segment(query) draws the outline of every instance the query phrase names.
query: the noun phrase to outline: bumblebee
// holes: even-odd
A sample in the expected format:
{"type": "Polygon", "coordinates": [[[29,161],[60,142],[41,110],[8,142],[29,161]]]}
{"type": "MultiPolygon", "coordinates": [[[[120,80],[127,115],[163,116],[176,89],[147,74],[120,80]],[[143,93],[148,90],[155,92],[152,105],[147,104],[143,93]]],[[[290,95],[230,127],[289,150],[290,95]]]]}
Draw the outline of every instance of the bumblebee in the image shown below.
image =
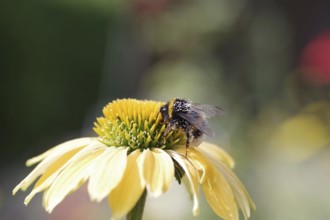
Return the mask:
{"type": "Polygon", "coordinates": [[[165,104],[161,106],[159,112],[161,113],[163,120],[166,124],[166,129],[164,135],[167,136],[170,131],[173,130],[181,129],[185,132],[186,136],[186,150],[192,142],[200,140],[205,134],[209,136],[213,136],[213,133],[207,124],[207,119],[211,117],[217,116],[221,116],[224,112],[221,108],[214,106],[209,105],[195,104],[185,99],[180,99],[176,98],[169,101],[165,104]]]}

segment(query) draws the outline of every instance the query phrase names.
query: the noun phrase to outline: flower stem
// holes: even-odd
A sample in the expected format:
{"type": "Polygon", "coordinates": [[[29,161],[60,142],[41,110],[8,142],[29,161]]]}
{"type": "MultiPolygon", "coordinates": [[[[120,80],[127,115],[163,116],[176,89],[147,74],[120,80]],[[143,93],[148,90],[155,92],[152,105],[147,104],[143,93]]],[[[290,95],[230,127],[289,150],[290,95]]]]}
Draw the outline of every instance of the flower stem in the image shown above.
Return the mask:
{"type": "Polygon", "coordinates": [[[142,217],[146,200],[147,193],[146,188],[143,193],[134,207],[127,215],[126,220],[142,220],[142,217]]]}

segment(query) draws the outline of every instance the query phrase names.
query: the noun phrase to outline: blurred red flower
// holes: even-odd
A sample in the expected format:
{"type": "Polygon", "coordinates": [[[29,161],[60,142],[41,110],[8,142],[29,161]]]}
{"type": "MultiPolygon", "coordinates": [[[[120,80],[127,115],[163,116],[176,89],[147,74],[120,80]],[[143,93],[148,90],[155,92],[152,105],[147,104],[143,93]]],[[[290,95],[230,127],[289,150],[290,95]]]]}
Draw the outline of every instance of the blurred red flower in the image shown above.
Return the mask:
{"type": "Polygon", "coordinates": [[[302,76],[305,81],[310,84],[316,86],[324,86],[330,84],[330,30],[322,33],[312,40],[303,50],[301,58],[300,66],[302,70],[303,75],[302,76]]]}

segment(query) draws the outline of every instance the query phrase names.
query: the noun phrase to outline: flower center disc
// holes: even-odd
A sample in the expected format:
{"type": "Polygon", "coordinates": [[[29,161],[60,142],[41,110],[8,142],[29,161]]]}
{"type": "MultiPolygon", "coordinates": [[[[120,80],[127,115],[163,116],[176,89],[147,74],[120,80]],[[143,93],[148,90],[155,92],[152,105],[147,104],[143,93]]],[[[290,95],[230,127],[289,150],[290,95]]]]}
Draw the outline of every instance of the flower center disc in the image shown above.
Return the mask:
{"type": "Polygon", "coordinates": [[[94,123],[94,131],[99,135],[102,142],[109,146],[129,146],[132,150],[137,149],[158,148],[167,149],[176,144],[184,144],[186,138],[182,130],[172,130],[165,138],[164,133],[167,125],[162,121],[162,117],[159,113],[159,109],[165,103],[161,102],[149,101],[144,101],[133,99],[119,99],[110,103],[103,108],[104,117],[97,118],[97,122],[94,123]]]}

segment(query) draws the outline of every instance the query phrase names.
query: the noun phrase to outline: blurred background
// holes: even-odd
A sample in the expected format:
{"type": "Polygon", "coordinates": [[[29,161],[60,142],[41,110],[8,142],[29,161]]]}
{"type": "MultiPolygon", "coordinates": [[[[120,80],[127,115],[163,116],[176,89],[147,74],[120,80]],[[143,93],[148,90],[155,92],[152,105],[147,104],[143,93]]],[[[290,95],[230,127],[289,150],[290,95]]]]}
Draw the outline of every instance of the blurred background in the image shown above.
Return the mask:
{"type": "MultiPolygon", "coordinates": [[[[111,214],[106,202],[99,204],[90,202],[84,188],[72,194],[50,215],[43,210],[40,194],[26,207],[22,204],[27,193],[19,192],[14,198],[11,193],[13,187],[32,170],[24,166],[26,159],[39,154],[58,143],[83,136],[95,136],[92,130],[94,118],[101,115],[102,106],[115,99],[127,97],[165,101],[175,97],[187,98],[195,102],[221,106],[227,112],[223,118],[212,120],[211,125],[217,135],[208,141],[218,144],[229,152],[236,161],[235,172],[246,186],[257,206],[257,211],[252,214],[251,220],[316,219],[330,219],[330,6],[330,2],[326,0],[303,1],[297,0],[101,0],[94,1],[88,0],[3,0],[0,4],[0,93],[1,97],[0,120],[1,129],[0,180],[0,219],[45,219],[49,220],[68,219],[78,220],[109,219],[111,214]]],[[[206,203],[202,201],[200,217],[194,218],[191,213],[192,203],[183,187],[174,183],[170,190],[163,196],[157,199],[148,199],[144,219],[217,219],[206,203]]]]}

